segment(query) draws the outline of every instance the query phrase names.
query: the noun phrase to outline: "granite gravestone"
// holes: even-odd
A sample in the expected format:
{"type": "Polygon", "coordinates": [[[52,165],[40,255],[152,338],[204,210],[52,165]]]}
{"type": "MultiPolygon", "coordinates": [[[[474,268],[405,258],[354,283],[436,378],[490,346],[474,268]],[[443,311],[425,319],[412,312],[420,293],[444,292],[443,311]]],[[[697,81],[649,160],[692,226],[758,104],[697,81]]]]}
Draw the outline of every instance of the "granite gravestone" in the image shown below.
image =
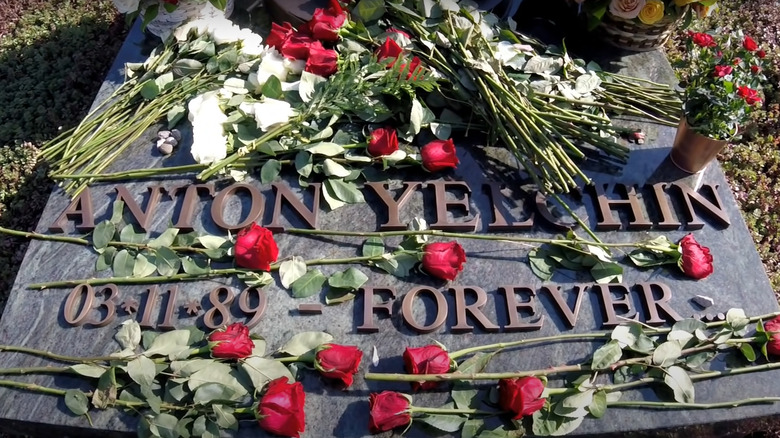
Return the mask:
{"type": "MultiPolygon", "coordinates": [[[[340,343],[358,345],[366,355],[361,371],[401,372],[403,347],[428,345],[435,339],[453,350],[479,344],[598,330],[635,313],[641,321],[705,315],[711,319],[735,306],[753,315],[775,311],[778,306],[750,237],[718,164],[692,177],[675,169],[667,157],[675,129],[630,121],[647,132],[647,144],[634,146],[627,166],[588,168],[596,184],[567,199],[591,228],[606,227],[598,236],[606,242],[631,242],[663,234],[676,241],[690,231],[715,254],[715,274],[700,282],[684,278],[676,269],[625,270],[622,286],[596,286],[585,276],[569,271],[558,272],[549,284],[538,280],[525,262],[529,246],[489,241],[460,240],[469,257],[464,270],[450,285],[415,272],[403,281],[372,268],[360,268],[370,279],[355,301],[330,307],[324,305],[324,294],[298,301],[276,282],[264,288],[268,306],[252,331],[265,337],[271,350],[301,331],[326,330],[340,343]],[[485,291],[484,319],[459,316],[455,296],[463,293],[471,305],[481,291],[485,291]],[[370,310],[372,301],[393,300],[389,317],[370,310]],[[691,300],[698,294],[714,298],[714,305],[705,311],[691,300]],[[401,301],[416,290],[418,295],[404,316],[401,301]],[[577,316],[564,312],[574,307],[577,295],[583,297],[577,316]],[[559,288],[566,303],[556,302],[554,291],[559,288]],[[634,192],[636,213],[625,199],[634,192]],[[376,367],[370,363],[375,350],[380,360],[376,367]],[[442,325],[434,324],[443,313],[442,325]]],[[[120,285],[113,316],[104,303],[108,296],[98,296],[88,317],[107,324],[74,326],[65,311],[71,287],[39,291],[26,289],[32,283],[99,276],[94,269],[95,253],[85,247],[32,241],[0,322],[0,342],[79,356],[101,356],[119,349],[112,336],[122,320],[144,320],[157,330],[195,324],[204,329],[204,313],[213,305],[208,298],[209,292],[223,285],[237,295],[244,287],[235,279],[218,279],[188,283],[159,285],[160,300],[149,300],[149,286],[120,285]],[[186,311],[193,301],[201,307],[195,316],[186,311]],[[167,322],[163,309],[173,310],[167,322]],[[176,297],[165,291],[178,287],[176,297]]],[[[552,237],[567,223],[550,205],[525,192],[513,159],[501,148],[470,146],[464,140],[458,149],[460,167],[444,177],[415,173],[394,176],[387,185],[396,198],[410,185],[414,187],[398,218],[403,224],[419,216],[431,223],[454,224],[472,229],[474,233],[552,237]]],[[[41,435],[132,436],[137,418],[116,410],[90,411],[93,427],[84,418],[71,416],[61,399],[0,388],[0,426],[12,431],[41,435]]],[[[668,428],[710,436],[745,427],[743,421],[776,415],[778,406],[764,405],[711,411],[610,410],[604,420],[587,419],[573,435],[652,434],[668,428]]],[[[410,391],[407,384],[367,382],[358,375],[352,388],[345,392],[325,384],[314,372],[305,373],[307,437],[359,437],[368,435],[368,393],[384,390],[410,391]]],[[[536,369],[586,361],[598,344],[584,342],[547,345],[502,353],[493,360],[487,371],[536,369]]],[[[148,227],[152,237],[182,217],[182,188],[193,181],[183,178],[129,183],[122,185],[142,209],[148,207],[153,192],[162,194],[148,227]]],[[[317,211],[318,229],[375,231],[390,220],[386,206],[372,189],[364,189],[367,203],[317,211]]],[[[771,383],[780,378],[780,370],[695,384],[699,403],[778,394],[771,383]]],[[[276,235],[281,257],[330,258],[358,255],[362,238],[308,238],[280,233],[276,235]]],[[[192,140],[186,130],[183,146],[169,159],[154,154],[151,142],[140,142],[108,171],[191,163],[186,145],[192,140]]],[[[662,82],[672,82],[671,70],[660,52],[624,56],[624,72],[662,82]]],[[[314,205],[310,189],[301,189],[294,178],[286,178],[275,187],[250,179],[244,182],[258,188],[265,200],[260,224],[271,223],[277,195],[287,187],[307,207],[314,205]]],[[[142,60],[143,36],[136,27],[126,41],[100,96],[117,84],[123,63],[142,60]]],[[[118,192],[116,183],[92,186],[91,199],[96,223],[109,217],[118,192]]],[[[213,197],[200,196],[192,216],[195,228],[212,234],[226,234],[212,220],[213,197]]],[[[46,233],[72,201],[61,192],[54,191],[36,231],[46,233]]],[[[221,212],[227,224],[239,224],[247,215],[250,199],[237,191],[221,212]]],[[[51,363],[28,355],[1,353],[1,367],[43,366],[51,363]]],[[[75,379],[35,375],[17,379],[42,385],[66,388],[79,386],[75,379]]],[[[415,395],[415,405],[438,406],[446,402],[449,388],[444,384],[439,391],[415,395]]],[[[306,219],[286,206],[279,215],[284,226],[307,227],[306,219]]],[[[264,436],[258,428],[244,423],[236,436],[264,436]]],[[[622,400],[653,397],[646,389],[625,393],[622,400]]],[[[247,322],[251,317],[232,306],[230,320],[247,322]]],[[[77,234],[78,221],[65,220],[64,233],[77,234]]],[[[346,265],[321,268],[325,274],[345,269],[346,265]]],[[[411,429],[412,436],[424,436],[420,429],[411,429]]],[[[229,188],[215,184],[215,193],[229,188]]]]}

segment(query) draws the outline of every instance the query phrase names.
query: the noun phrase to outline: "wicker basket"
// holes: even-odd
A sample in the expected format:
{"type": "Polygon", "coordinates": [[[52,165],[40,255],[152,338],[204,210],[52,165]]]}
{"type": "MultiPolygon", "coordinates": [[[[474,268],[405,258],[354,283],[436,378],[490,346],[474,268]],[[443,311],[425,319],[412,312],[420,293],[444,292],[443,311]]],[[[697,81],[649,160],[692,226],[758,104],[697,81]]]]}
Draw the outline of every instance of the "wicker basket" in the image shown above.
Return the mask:
{"type": "Polygon", "coordinates": [[[603,39],[614,46],[624,49],[635,51],[650,51],[661,47],[668,39],[689,11],[687,5],[677,17],[667,15],[656,23],[650,25],[634,20],[630,20],[615,16],[607,11],[597,29],[603,39]]]}

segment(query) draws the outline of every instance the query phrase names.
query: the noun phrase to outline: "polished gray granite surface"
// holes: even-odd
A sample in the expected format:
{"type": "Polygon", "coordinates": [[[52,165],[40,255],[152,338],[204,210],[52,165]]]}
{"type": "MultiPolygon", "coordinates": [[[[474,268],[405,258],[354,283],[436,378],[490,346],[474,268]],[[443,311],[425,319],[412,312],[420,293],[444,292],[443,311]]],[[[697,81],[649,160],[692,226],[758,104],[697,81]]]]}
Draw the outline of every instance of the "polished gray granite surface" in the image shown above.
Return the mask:
{"type": "MultiPolygon", "coordinates": [[[[725,226],[706,214],[701,217],[705,227],[694,232],[697,240],[713,251],[715,274],[700,282],[684,278],[675,268],[639,270],[625,266],[624,283],[658,282],[667,284],[672,292],[671,306],[682,316],[721,312],[740,306],[750,315],[773,312],[779,308],[749,234],[720,167],[715,163],[698,175],[687,175],[676,169],[667,158],[676,128],[626,121],[645,130],[648,141],[643,145],[634,145],[626,166],[584,165],[595,182],[632,184],[683,183],[695,188],[705,184],[715,185],[731,225],[725,226]],[[690,299],[699,294],[714,298],[715,305],[704,313],[690,299]]],[[[359,345],[365,355],[361,371],[402,372],[401,354],[405,346],[421,346],[436,340],[455,350],[472,345],[602,329],[603,317],[596,294],[587,293],[575,329],[569,329],[546,295],[540,295],[536,311],[546,318],[540,331],[453,334],[454,311],[441,329],[423,336],[409,329],[400,318],[398,303],[393,318],[375,318],[380,332],[362,335],[355,328],[362,323],[363,299],[333,307],[325,307],[320,315],[301,315],[296,309],[300,303],[324,303],[324,296],[293,300],[274,274],[275,283],[265,288],[269,307],[254,332],[265,337],[271,351],[297,332],[321,329],[333,334],[338,343],[359,345]],[[369,364],[375,347],[380,360],[378,367],[369,364]]],[[[59,243],[31,242],[0,323],[0,344],[15,344],[73,355],[95,356],[113,352],[118,348],[112,337],[121,321],[133,317],[121,312],[113,323],[103,328],[73,328],[63,320],[62,311],[70,288],[39,291],[25,289],[29,283],[96,276],[92,250],[59,243]]],[[[69,414],[61,399],[0,388],[0,427],[47,436],[54,434],[105,436],[132,434],[136,426],[136,417],[113,410],[90,412],[94,426],[69,414]]],[[[704,411],[609,410],[602,420],[587,419],[575,434],[652,434],[660,429],[689,426],[685,433],[713,437],[740,426],[736,423],[720,423],[776,415],[780,410],[775,404],[704,411]]],[[[348,392],[327,385],[313,372],[307,372],[303,380],[306,391],[306,437],[359,437],[368,435],[368,393],[383,390],[409,391],[408,385],[365,382],[359,374],[348,392]]],[[[461,240],[469,258],[464,270],[451,285],[479,286],[489,294],[484,314],[502,326],[508,321],[498,289],[505,285],[524,285],[537,292],[543,285],[525,262],[528,246],[475,240],[461,240]]],[[[456,213],[453,222],[478,218],[477,233],[486,233],[492,208],[482,186],[489,181],[505,182],[512,197],[522,198],[522,183],[512,158],[502,149],[467,146],[481,141],[477,138],[458,143],[459,168],[440,179],[465,181],[471,189],[469,214],[456,213]]],[[[490,364],[490,371],[535,369],[586,361],[597,344],[566,343],[502,353],[490,364]]],[[[780,394],[780,371],[696,383],[696,401],[709,402],[780,394]]],[[[337,238],[308,238],[277,234],[281,257],[351,257],[358,253],[362,239],[337,238]]],[[[374,231],[385,219],[385,211],[377,199],[367,196],[368,203],[319,212],[320,229],[374,231]]],[[[184,128],[184,143],[171,158],[163,158],[154,149],[151,133],[109,170],[190,164],[187,148],[190,133],[184,128]]],[[[661,52],[652,52],[619,57],[622,72],[667,83],[673,81],[671,70],[661,52]]],[[[400,297],[416,286],[429,286],[443,292],[450,307],[454,304],[447,284],[416,273],[404,281],[363,266],[370,286],[395,288],[400,297]]],[[[122,63],[143,60],[143,36],[136,27],[130,34],[104,86],[108,88],[120,81],[122,63]]],[[[664,234],[675,242],[689,232],[685,225],[675,230],[662,230],[598,232],[605,242],[630,242],[664,234]]],[[[180,285],[179,303],[195,299],[208,306],[207,293],[217,285],[227,285],[237,292],[242,289],[236,280],[220,279],[180,285]]],[[[419,216],[434,221],[432,188],[418,190],[401,213],[402,223],[419,216]]],[[[58,188],[54,191],[36,230],[44,233],[70,202],[58,188]]],[[[97,220],[109,217],[115,194],[112,183],[91,188],[97,220]]],[[[152,235],[161,231],[178,212],[179,201],[164,197],[153,218],[152,235]]],[[[593,228],[596,224],[593,199],[587,192],[581,197],[569,197],[577,213],[593,228]]],[[[189,182],[188,178],[126,184],[142,203],[148,196],[147,185],[159,183],[168,189],[189,182]]],[[[32,356],[1,353],[1,367],[38,366],[47,363],[32,356]]],[[[415,404],[434,407],[447,402],[448,390],[445,384],[439,391],[415,395],[415,404]]],[[[204,199],[196,211],[196,228],[211,233],[221,232],[207,219],[211,201],[204,199]]],[[[70,387],[77,383],[67,377],[35,376],[11,378],[46,385],[70,387]]],[[[565,270],[551,280],[566,291],[588,278],[565,270]]],[[[119,286],[123,297],[134,297],[143,303],[146,286],[119,286]]],[[[195,319],[178,312],[173,320],[176,327],[202,323],[203,312],[195,319]]],[[[509,202],[503,211],[521,221],[526,217],[527,208],[509,202]]],[[[256,426],[244,422],[236,437],[265,436],[256,426]]],[[[552,237],[555,231],[544,227],[514,234],[532,237],[552,237]]],[[[393,176],[411,181],[434,180],[435,176],[414,173],[393,176]]],[[[653,396],[650,389],[625,393],[624,401],[653,396]]],[[[271,187],[250,179],[270,201],[274,197],[271,187]]],[[[634,289],[630,298],[644,320],[646,314],[634,289]]],[[[431,306],[417,306],[417,315],[431,319],[431,306]]],[[[237,223],[243,208],[234,208],[225,216],[237,223]]],[[[301,226],[293,214],[284,215],[292,226],[301,226]]],[[[346,267],[334,266],[320,268],[327,274],[346,267]]],[[[270,222],[270,202],[261,223],[270,222]]],[[[675,215],[682,222],[680,205],[674,204],[675,215]]],[[[648,218],[658,219],[654,209],[648,208],[648,218]]],[[[411,436],[424,436],[420,429],[412,428],[411,436]]],[[[626,227],[627,216],[616,213],[626,227]]],[[[294,178],[289,185],[300,193],[294,178]]],[[[78,235],[71,227],[66,233],[78,235]]]]}

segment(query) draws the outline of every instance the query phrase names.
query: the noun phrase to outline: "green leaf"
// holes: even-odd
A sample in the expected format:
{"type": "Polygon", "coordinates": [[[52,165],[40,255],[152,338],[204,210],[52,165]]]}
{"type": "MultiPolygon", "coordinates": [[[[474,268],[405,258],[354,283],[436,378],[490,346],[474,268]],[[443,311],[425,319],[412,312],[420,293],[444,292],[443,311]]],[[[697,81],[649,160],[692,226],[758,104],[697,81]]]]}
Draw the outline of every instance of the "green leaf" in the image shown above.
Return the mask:
{"type": "Polygon", "coordinates": [[[220,248],[228,242],[228,239],[218,236],[209,235],[199,236],[198,241],[204,248],[213,250],[220,248]]]}
{"type": "Polygon", "coordinates": [[[664,382],[673,390],[675,401],[682,403],[694,403],[694,387],[690,377],[684,369],[678,366],[672,366],[665,370],[664,382]]]}
{"type": "Polygon", "coordinates": [[[137,233],[134,228],[133,224],[128,224],[124,226],[120,232],[120,241],[127,243],[143,243],[146,239],[146,233],[137,233]]]}
{"type": "Polygon", "coordinates": [[[755,351],[752,346],[748,343],[744,343],[740,345],[740,350],[745,357],[749,362],[753,362],[756,360],[757,356],[755,351]]]}
{"type": "Polygon", "coordinates": [[[181,261],[175,252],[164,246],[155,250],[155,263],[158,273],[162,276],[173,276],[179,272],[181,265],[181,261]]]}
{"type": "Polygon", "coordinates": [[[95,228],[92,234],[93,245],[96,250],[102,249],[107,247],[109,242],[112,241],[116,232],[116,226],[109,221],[103,221],[98,224],[95,228]]]}
{"type": "Polygon", "coordinates": [[[533,417],[532,434],[542,436],[559,436],[568,434],[577,429],[584,419],[584,417],[570,418],[560,416],[550,412],[546,409],[534,412],[533,417]]]}
{"type": "Polygon", "coordinates": [[[478,397],[479,393],[478,389],[474,387],[472,383],[460,381],[456,381],[453,385],[451,393],[451,396],[455,404],[458,409],[466,409],[475,408],[479,405],[480,401],[478,397]]]}
{"type": "Polygon", "coordinates": [[[288,354],[292,356],[300,356],[307,353],[323,344],[331,342],[333,338],[330,334],[323,332],[303,332],[293,336],[292,338],[279,349],[279,352],[288,354]]]}
{"type": "Polygon", "coordinates": [[[220,383],[213,382],[209,382],[199,386],[198,386],[194,393],[193,400],[196,404],[206,405],[216,401],[226,401],[236,399],[236,393],[233,388],[220,383]]]}
{"type": "Polygon", "coordinates": [[[556,263],[550,258],[548,253],[541,248],[536,248],[528,253],[529,264],[533,273],[539,278],[544,281],[549,281],[552,277],[555,271],[556,263]]]}
{"type": "Polygon", "coordinates": [[[743,309],[738,309],[734,308],[728,310],[726,316],[726,322],[731,328],[734,332],[738,332],[744,329],[750,322],[745,313],[743,309]]]}
{"type": "Polygon", "coordinates": [[[238,421],[232,413],[234,409],[220,405],[213,405],[213,410],[215,414],[216,419],[216,423],[223,429],[238,430],[238,421]]]}
{"type": "Polygon", "coordinates": [[[587,407],[591,405],[593,398],[594,390],[590,389],[582,392],[576,393],[563,399],[560,403],[555,404],[554,410],[555,414],[570,418],[577,418],[587,416],[587,407]]]}
{"type": "Polygon", "coordinates": [[[96,264],[95,269],[99,272],[111,268],[114,259],[118,251],[116,247],[106,247],[96,260],[96,264]]]}
{"type": "Polygon", "coordinates": [[[410,123],[409,130],[411,135],[417,135],[420,131],[423,123],[424,109],[421,103],[416,99],[412,99],[412,106],[410,114],[409,125],[410,123]]]}
{"type": "Polygon", "coordinates": [[[126,320],[121,325],[114,337],[115,340],[119,343],[123,350],[135,350],[141,342],[141,329],[139,324],[134,320],[126,320]]]}
{"type": "Polygon", "coordinates": [[[463,425],[461,429],[461,438],[475,438],[480,431],[484,424],[484,421],[480,419],[468,419],[463,425]]]}
{"type": "Polygon", "coordinates": [[[596,392],[593,396],[592,402],[587,408],[590,414],[595,418],[600,418],[604,415],[607,408],[607,395],[606,391],[601,390],[596,392]]]}
{"type": "Polygon", "coordinates": [[[353,10],[354,18],[357,20],[364,22],[368,22],[376,20],[382,17],[386,13],[385,0],[360,0],[353,10]]]}
{"type": "Polygon", "coordinates": [[[668,341],[659,345],[654,352],[652,358],[654,366],[655,365],[663,367],[668,367],[674,364],[681,354],[681,347],[678,342],[668,341]]]}
{"type": "Polygon", "coordinates": [[[122,249],[124,250],[119,251],[114,258],[112,268],[115,276],[120,277],[132,277],[135,264],[135,259],[126,249],[122,249]]]}
{"type": "Polygon", "coordinates": [[[326,305],[330,306],[339,304],[353,300],[356,296],[356,294],[349,290],[332,288],[327,291],[325,298],[326,305]]]}
{"type": "Polygon", "coordinates": [[[156,81],[152,79],[147,79],[141,87],[140,93],[143,98],[147,100],[154,100],[160,93],[160,88],[156,81]]]}
{"type": "Polygon", "coordinates": [[[681,330],[693,334],[697,330],[704,330],[708,327],[703,321],[689,318],[678,321],[672,326],[672,331],[681,330]]]}
{"type": "Polygon", "coordinates": [[[490,361],[498,351],[490,353],[478,352],[471,357],[460,364],[454,373],[459,374],[464,374],[481,373],[486,368],[490,361]]]}
{"type": "Polygon", "coordinates": [[[132,276],[135,278],[141,278],[149,276],[155,273],[156,269],[155,261],[153,255],[151,263],[148,259],[144,254],[138,254],[135,259],[133,269],[132,276]]]}
{"type": "Polygon", "coordinates": [[[144,353],[145,356],[150,356],[158,355],[167,356],[173,360],[188,353],[190,349],[190,342],[191,332],[188,330],[174,330],[157,335],[151,343],[149,347],[144,353]]]}
{"type": "MultiPolygon", "coordinates": [[[[204,64],[196,59],[186,58],[182,58],[174,61],[171,65],[171,71],[175,74],[173,75],[181,77],[184,76],[191,76],[199,72],[204,68],[204,64]]],[[[177,105],[183,110],[185,108],[181,105],[177,105]]]]}
{"type": "Polygon", "coordinates": [[[65,394],[64,399],[66,406],[73,414],[78,416],[85,415],[88,411],[88,406],[89,401],[85,394],[81,391],[76,389],[68,389],[65,394]]]}
{"type": "Polygon", "coordinates": [[[171,246],[174,242],[180,230],[177,228],[168,228],[161,234],[156,238],[149,241],[148,246],[152,248],[158,248],[167,247],[171,246]]]}
{"type": "Polygon", "coordinates": [[[335,273],[327,280],[330,287],[355,291],[368,281],[368,276],[356,268],[351,267],[344,271],[335,273]]]}
{"type": "Polygon", "coordinates": [[[419,260],[415,255],[403,253],[397,253],[392,255],[388,255],[386,259],[376,262],[376,266],[397,277],[402,278],[409,276],[411,271],[419,260]]]}
{"type": "Polygon", "coordinates": [[[378,256],[384,253],[385,249],[384,243],[382,239],[378,237],[370,237],[363,242],[362,249],[362,257],[371,257],[378,256]]]}
{"type": "Polygon", "coordinates": [[[466,420],[466,418],[453,415],[438,415],[426,414],[426,415],[415,417],[415,420],[441,431],[452,433],[458,431],[466,420]]]}
{"type": "Polygon", "coordinates": [[[280,80],[275,76],[271,75],[266,81],[261,90],[261,95],[274,99],[281,99],[283,96],[282,85],[280,80]]]}
{"type": "MultiPolygon", "coordinates": [[[[189,388],[194,391],[205,385],[214,384],[218,384],[231,390],[230,396],[240,397],[248,393],[247,388],[245,388],[237,378],[238,372],[228,364],[220,362],[214,362],[200,369],[191,375],[187,383],[189,388]]],[[[218,391],[218,388],[212,388],[211,391],[218,391]]]]}
{"type": "Polygon", "coordinates": [[[304,103],[308,103],[314,95],[317,89],[319,84],[324,83],[328,80],[321,76],[305,71],[301,73],[299,88],[299,96],[304,103]]]}
{"type": "Polygon", "coordinates": [[[320,292],[323,288],[323,286],[327,279],[319,269],[311,269],[291,284],[292,294],[294,298],[303,298],[311,296],[320,292]]]}
{"type": "Polygon", "coordinates": [[[323,165],[323,171],[325,175],[331,177],[344,178],[350,176],[351,171],[345,167],[329,158],[324,160],[323,165]]]}
{"type": "Polygon", "coordinates": [[[321,155],[331,157],[342,154],[345,150],[342,146],[335,143],[329,142],[320,142],[311,145],[305,149],[306,151],[314,155],[321,155]]]}
{"type": "Polygon", "coordinates": [[[182,266],[185,273],[193,275],[199,275],[207,273],[210,271],[208,260],[186,256],[181,259],[182,266]]]}
{"type": "Polygon", "coordinates": [[[106,369],[104,367],[92,364],[76,364],[69,367],[73,372],[82,376],[93,378],[99,378],[105,373],[106,369]]]}
{"type": "Polygon", "coordinates": [[[177,429],[178,419],[173,415],[165,413],[159,413],[150,420],[150,431],[161,438],[180,438],[177,429]]]}
{"type": "Polygon", "coordinates": [[[595,369],[604,369],[616,362],[619,361],[622,355],[622,351],[617,340],[612,340],[600,347],[594,352],[591,366],[595,369]]]}
{"type": "Polygon", "coordinates": [[[178,104],[172,106],[167,113],[166,117],[167,121],[167,128],[170,129],[174,128],[183,117],[186,113],[186,108],[182,105],[178,104]]]}
{"type": "Polygon", "coordinates": [[[131,379],[143,387],[151,387],[157,372],[155,364],[152,360],[145,356],[140,356],[127,363],[127,372],[131,379]]]}
{"type": "Polygon", "coordinates": [[[312,156],[309,152],[305,151],[301,151],[296,154],[295,161],[295,166],[298,173],[302,176],[306,178],[310,175],[313,168],[312,160],[312,156]]]}
{"type": "Polygon", "coordinates": [[[198,243],[199,233],[195,231],[187,233],[178,234],[175,240],[175,244],[178,246],[193,246],[197,241],[198,243]]]}
{"type": "Polygon", "coordinates": [[[365,202],[364,196],[358,188],[356,184],[334,179],[326,179],[324,183],[326,190],[334,197],[339,200],[349,204],[361,203],[365,202]]]}
{"type": "Polygon", "coordinates": [[[285,261],[280,264],[279,271],[280,279],[283,287],[288,288],[296,281],[305,275],[307,271],[307,267],[302,257],[294,256],[289,260],[285,261]]]}
{"type": "Polygon", "coordinates": [[[275,159],[269,159],[261,168],[260,174],[261,178],[261,183],[266,184],[270,183],[276,179],[279,175],[281,171],[282,167],[281,163],[275,159]]]}
{"type": "Polygon", "coordinates": [[[678,259],[676,256],[664,253],[659,253],[643,249],[637,249],[630,252],[628,255],[631,261],[638,267],[646,267],[659,266],[667,264],[676,264],[678,259]]]}
{"type": "Polygon", "coordinates": [[[272,380],[282,377],[287,377],[290,381],[294,380],[292,375],[287,367],[277,360],[253,356],[244,359],[239,365],[239,368],[249,377],[254,387],[255,391],[261,391],[265,384],[272,380]]]}
{"type": "Polygon", "coordinates": [[[627,348],[633,351],[646,354],[652,352],[655,346],[652,340],[647,336],[644,333],[641,325],[632,323],[618,326],[614,329],[611,335],[611,339],[618,341],[621,348],[627,348]]]}
{"type": "Polygon", "coordinates": [[[622,282],[622,276],[623,270],[621,266],[615,263],[610,263],[599,260],[590,270],[591,274],[596,282],[601,284],[612,283],[618,283],[622,282]]]}

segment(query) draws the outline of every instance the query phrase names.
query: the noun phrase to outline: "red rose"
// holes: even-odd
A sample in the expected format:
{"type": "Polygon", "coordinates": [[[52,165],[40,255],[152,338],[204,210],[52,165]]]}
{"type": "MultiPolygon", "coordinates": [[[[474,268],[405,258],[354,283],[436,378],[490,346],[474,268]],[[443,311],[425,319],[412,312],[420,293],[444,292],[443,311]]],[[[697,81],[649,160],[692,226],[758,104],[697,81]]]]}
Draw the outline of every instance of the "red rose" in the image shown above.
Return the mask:
{"type": "Polygon", "coordinates": [[[731,66],[725,66],[717,65],[713,68],[715,69],[714,76],[719,77],[724,77],[732,73],[733,69],[731,66]]]}
{"type": "Polygon", "coordinates": [[[683,238],[679,242],[681,257],[678,263],[684,274],[697,280],[705,278],[713,273],[713,258],[708,248],[701,245],[697,242],[692,234],[688,234],[683,238]]]}
{"type": "MultiPolygon", "coordinates": [[[[406,348],[403,355],[403,359],[407,373],[412,374],[440,374],[449,373],[451,366],[451,361],[447,351],[437,345],[429,345],[424,347],[414,348],[406,348]]],[[[424,382],[414,382],[412,385],[415,390],[428,390],[436,387],[439,383],[431,380],[424,382]]]]}
{"type": "Polygon", "coordinates": [[[250,356],[254,348],[254,344],[249,335],[249,328],[241,323],[235,323],[228,326],[224,331],[218,330],[211,333],[208,339],[212,357],[219,358],[241,359],[250,356]]]}
{"type": "Polygon", "coordinates": [[[373,434],[391,430],[397,427],[408,425],[411,421],[411,416],[409,411],[411,402],[408,397],[398,392],[386,391],[379,393],[371,393],[369,396],[370,418],[369,423],[369,430],[373,434]]]}
{"type": "Polygon", "coordinates": [[[780,316],[779,316],[763,324],[764,330],[768,334],[770,338],[767,344],[767,351],[768,353],[776,356],[780,356],[780,316]]]}
{"type": "Polygon", "coordinates": [[[737,95],[743,98],[748,105],[752,105],[757,103],[763,100],[759,96],[757,90],[749,88],[748,86],[740,86],[737,91],[737,95]]]}
{"type": "Polygon", "coordinates": [[[407,64],[408,63],[401,64],[400,68],[402,75],[405,71],[407,80],[411,79],[412,80],[417,80],[419,75],[421,74],[421,70],[417,70],[421,62],[417,56],[414,56],[411,61],[407,64]]]}
{"type": "Polygon", "coordinates": [[[295,60],[303,60],[308,58],[310,46],[316,41],[309,36],[299,32],[294,32],[284,41],[281,47],[280,52],[287,58],[295,60]]]}
{"type": "Polygon", "coordinates": [[[266,44],[276,49],[281,52],[282,47],[285,42],[294,32],[292,26],[289,22],[284,22],[281,26],[275,22],[272,23],[272,28],[269,35],[266,39],[266,44]]]}
{"type": "Polygon", "coordinates": [[[421,150],[422,163],[424,168],[431,172],[435,172],[449,168],[455,168],[459,163],[456,153],[454,144],[452,139],[446,140],[434,140],[425,145],[421,150]]]}
{"type": "Polygon", "coordinates": [[[305,415],[304,411],[305,395],[301,382],[289,383],[287,377],[281,377],[268,383],[267,391],[258,405],[258,416],[259,426],[263,429],[274,434],[287,437],[299,437],[305,428],[305,415]]]}
{"type": "Polygon", "coordinates": [[[732,64],[736,66],[740,64],[742,61],[742,59],[738,57],[732,61],[732,64]]]}
{"type": "Polygon", "coordinates": [[[757,56],[760,58],[765,58],[766,56],[766,52],[764,50],[760,50],[757,52],[757,56]]]}
{"type": "Polygon", "coordinates": [[[314,366],[325,377],[335,379],[340,379],[347,387],[351,385],[353,381],[353,376],[358,370],[363,354],[356,346],[345,346],[334,344],[326,344],[318,348],[315,358],[314,366]]]}
{"type": "Polygon", "coordinates": [[[398,142],[396,130],[392,128],[387,127],[385,128],[379,128],[372,131],[368,144],[367,149],[370,155],[375,156],[384,156],[389,155],[398,150],[398,142]]]}
{"type": "Polygon", "coordinates": [[[343,26],[346,21],[346,14],[336,0],[331,0],[331,6],[326,9],[319,8],[315,9],[312,19],[306,25],[314,38],[319,40],[332,42],[337,41],[339,37],[338,33],[339,29],[343,26]]]}
{"type": "Polygon", "coordinates": [[[331,49],[325,49],[320,42],[316,41],[309,46],[309,55],[304,69],[308,72],[324,77],[328,77],[337,71],[337,67],[338,55],[336,51],[331,49]]]}
{"type": "Polygon", "coordinates": [[[446,280],[453,280],[463,269],[463,265],[466,261],[466,256],[464,250],[456,241],[445,243],[433,243],[425,245],[422,261],[422,265],[425,272],[434,277],[446,280]]]}
{"type": "Polygon", "coordinates": [[[753,52],[751,51],[755,51],[759,48],[757,44],[750,36],[746,36],[743,41],[743,47],[747,50],[753,52]]]}
{"type": "Polygon", "coordinates": [[[704,33],[693,33],[692,38],[695,44],[701,47],[716,47],[716,43],[711,35],[704,33]]]}
{"type": "MultiPolygon", "coordinates": [[[[382,60],[387,58],[391,58],[396,59],[403,53],[403,49],[391,38],[387,37],[384,42],[377,51],[377,56],[378,60],[382,60]]],[[[390,64],[391,67],[394,63],[394,62],[390,64]]]]}
{"type": "Polygon", "coordinates": [[[250,227],[242,229],[237,236],[234,249],[236,264],[240,267],[256,270],[260,270],[269,271],[271,263],[276,261],[278,257],[278,248],[270,230],[253,223],[250,227]]]}
{"type": "Polygon", "coordinates": [[[544,389],[544,385],[542,381],[535,377],[521,377],[523,378],[504,379],[499,380],[499,404],[502,409],[515,413],[514,419],[519,419],[542,409],[545,403],[545,399],[540,397],[544,389]]]}
{"type": "Polygon", "coordinates": [[[752,65],[751,68],[751,72],[755,74],[758,74],[760,71],[760,67],[756,65],[752,65]]]}

